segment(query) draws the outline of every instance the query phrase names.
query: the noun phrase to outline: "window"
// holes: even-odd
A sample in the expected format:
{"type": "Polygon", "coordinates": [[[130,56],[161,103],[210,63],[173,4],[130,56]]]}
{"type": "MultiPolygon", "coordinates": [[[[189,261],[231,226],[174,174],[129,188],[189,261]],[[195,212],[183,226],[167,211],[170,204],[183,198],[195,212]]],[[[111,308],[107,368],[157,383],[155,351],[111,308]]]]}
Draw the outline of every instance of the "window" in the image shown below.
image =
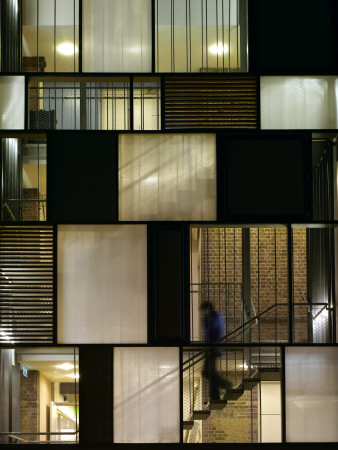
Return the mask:
{"type": "Polygon", "coordinates": [[[175,0],[156,0],[155,4],[156,30],[156,72],[248,72],[247,53],[247,0],[191,0],[187,1],[175,0]]]}
{"type": "Polygon", "coordinates": [[[22,5],[22,38],[23,72],[77,72],[79,68],[78,60],[79,52],[79,0],[23,0],[22,5]]]}

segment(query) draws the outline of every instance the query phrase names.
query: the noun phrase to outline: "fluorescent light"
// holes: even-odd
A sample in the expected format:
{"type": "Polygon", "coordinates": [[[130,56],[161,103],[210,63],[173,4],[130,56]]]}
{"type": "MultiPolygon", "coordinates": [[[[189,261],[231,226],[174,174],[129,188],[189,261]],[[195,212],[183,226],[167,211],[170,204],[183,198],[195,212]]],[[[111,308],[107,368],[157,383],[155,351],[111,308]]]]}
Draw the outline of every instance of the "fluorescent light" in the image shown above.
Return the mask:
{"type": "MultiPolygon", "coordinates": [[[[57,51],[62,54],[68,56],[73,55],[74,53],[74,44],[67,42],[65,42],[57,46],[57,51]]],[[[75,53],[77,53],[78,49],[75,45],[75,53]]]]}
{"type": "Polygon", "coordinates": [[[67,375],[67,377],[75,379],[79,379],[79,374],[69,374],[71,375],[67,375]]]}
{"type": "Polygon", "coordinates": [[[66,370],[70,370],[74,368],[74,365],[70,363],[63,363],[65,364],[57,365],[56,368],[59,369],[66,370]]]}
{"type": "Polygon", "coordinates": [[[228,45],[224,44],[224,46],[221,44],[215,44],[210,47],[210,49],[211,53],[221,55],[224,53],[228,53],[228,45]]]}

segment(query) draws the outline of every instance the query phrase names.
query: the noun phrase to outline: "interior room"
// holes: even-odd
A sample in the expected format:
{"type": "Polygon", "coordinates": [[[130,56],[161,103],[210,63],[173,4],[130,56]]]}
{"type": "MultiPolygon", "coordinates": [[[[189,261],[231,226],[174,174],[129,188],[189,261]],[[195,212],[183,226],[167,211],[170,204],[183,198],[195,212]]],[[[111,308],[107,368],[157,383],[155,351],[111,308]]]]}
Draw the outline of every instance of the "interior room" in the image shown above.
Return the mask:
{"type": "Polygon", "coordinates": [[[78,350],[74,348],[32,348],[27,347],[14,349],[1,349],[1,376],[0,380],[1,398],[0,407],[1,443],[18,443],[25,444],[34,442],[38,443],[55,442],[78,442],[79,410],[79,394],[78,385],[79,373],[78,350]]]}

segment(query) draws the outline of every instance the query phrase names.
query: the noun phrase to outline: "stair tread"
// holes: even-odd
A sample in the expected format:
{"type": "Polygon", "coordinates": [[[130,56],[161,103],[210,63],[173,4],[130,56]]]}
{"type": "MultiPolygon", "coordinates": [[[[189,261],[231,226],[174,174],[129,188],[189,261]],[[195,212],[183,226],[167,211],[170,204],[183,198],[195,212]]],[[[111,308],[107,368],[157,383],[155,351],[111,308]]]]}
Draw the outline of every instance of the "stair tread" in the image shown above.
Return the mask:
{"type": "Polygon", "coordinates": [[[194,420],[202,420],[207,419],[210,415],[210,411],[209,409],[207,410],[194,410],[193,413],[194,420]]]}
{"type": "Polygon", "coordinates": [[[183,421],[183,429],[192,429],[194,425],[194,421],[183,421]]]}

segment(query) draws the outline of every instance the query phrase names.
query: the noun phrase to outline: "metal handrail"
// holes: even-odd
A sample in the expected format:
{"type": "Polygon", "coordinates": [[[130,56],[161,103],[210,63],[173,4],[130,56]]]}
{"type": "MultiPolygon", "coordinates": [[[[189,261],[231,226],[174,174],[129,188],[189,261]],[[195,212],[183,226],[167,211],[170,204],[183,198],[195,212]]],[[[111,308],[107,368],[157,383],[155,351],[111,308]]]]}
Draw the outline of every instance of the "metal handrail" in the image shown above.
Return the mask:
{"type": "Polygon", "coordinates": [[[6,435],[8,436],[12,434],[19,435],[19,436],[26,435],[31,435],[35,436],[42,435],[74,435],[80,432],[78,428],[77,430],[68,432],[17,432],[13,431],[7,432],[0,432],[0,435],[6,435]]]}
{"type": "MultiPolygon", "coordinates": [[[[258,318],[265,314],[269,311],[279,306],[288,306],[290,303],[279,303],[270,306],[265,310],[252,318],[223,337],[216,341],[214,344],[223,343],[221,342],[229,338],[232,334],[240,332],[245,329],[249,323],[254,322],[252,321],[257,321],[258,324],[258,318]]],[[[305,306],[309,307],[318,306],[323,306],[320,312],[325,308],[329,309],[327,303],[314,303],[316,304],[308,303],[292,303],[292,306],[305,306]]],[[[210,349],[214,348],[214,346],[206,346],[198,353],[187,360],[183,362],[183,366],[192,361],[197,357],[203,354],[210,349]]],[[[196,364],[202,360],[204,356],[202,358],[182,370],[184,371],[191,367],[192,365],[196,364]]]]}
{"type": "Polygon", "coordinates": [[[9,206],[5,200],[4,205],[4,206],[7,210],[11,216],[14,221],[15,221],[15,217],[9,206]]]}

